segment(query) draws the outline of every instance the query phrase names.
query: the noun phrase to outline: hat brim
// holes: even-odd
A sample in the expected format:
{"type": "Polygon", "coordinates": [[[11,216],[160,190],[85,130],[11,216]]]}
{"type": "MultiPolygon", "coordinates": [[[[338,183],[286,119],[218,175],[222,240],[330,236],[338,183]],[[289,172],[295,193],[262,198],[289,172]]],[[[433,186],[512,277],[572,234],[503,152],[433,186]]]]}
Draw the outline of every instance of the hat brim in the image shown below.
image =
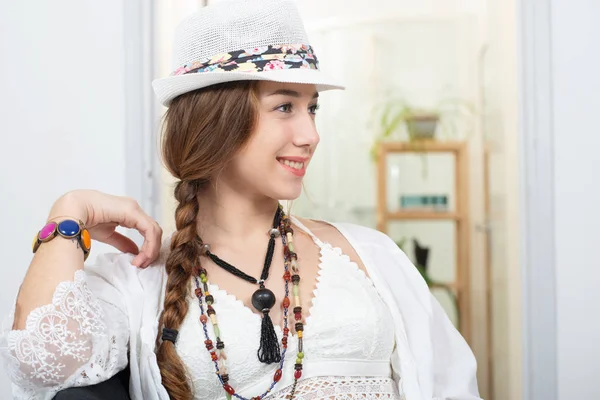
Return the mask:
{"type": "Polygon", "coordinates": [[[153,89],[158,99],[164,106],[168,106],[170,101],[181,94],[213,85],[228,82],[249,80],[270,81],[286,83],[313,84],[318,92],[337,89],[342,90],[346,88],[319,70],[303,69],[297,69],[290,69],[255,72],[218,71],[199,73],[194,73],[157,79],[152,82],[153,89]]]}

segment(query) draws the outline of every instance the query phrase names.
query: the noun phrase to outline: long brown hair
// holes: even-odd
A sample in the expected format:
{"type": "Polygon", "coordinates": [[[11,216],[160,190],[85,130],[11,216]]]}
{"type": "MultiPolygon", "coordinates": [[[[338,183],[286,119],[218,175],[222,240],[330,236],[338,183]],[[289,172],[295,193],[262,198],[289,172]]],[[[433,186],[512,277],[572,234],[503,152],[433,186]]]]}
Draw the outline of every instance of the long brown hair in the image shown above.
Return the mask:
{"type": "MultiPolygon", "coordinates": [[[[179,180],[174,191],[175,198],[179,203],[175,212],[176,230],[171,239],[171,250],[166,262],[167,281],[163,311],[159,323],[159,338],[163,328],[178,329],[188,311],[187,297],[189,293],[190,279],[199,259],[201,246],[196,230],[199,208],[197,196],[204,187],[214,180],[232,158],[247,142],[256,124],[258,116],[258,102],[256,94],[256,82],[243,81],[217,85],[181,95],[172,101],[165,115],[162,143],[162,156],[167,169],[179,180]]],[[[164,386],[173,400],[192,400],[192,392],[186,370],[171,341],[164,341],[158,346],[157,357],[164,386]]]]}

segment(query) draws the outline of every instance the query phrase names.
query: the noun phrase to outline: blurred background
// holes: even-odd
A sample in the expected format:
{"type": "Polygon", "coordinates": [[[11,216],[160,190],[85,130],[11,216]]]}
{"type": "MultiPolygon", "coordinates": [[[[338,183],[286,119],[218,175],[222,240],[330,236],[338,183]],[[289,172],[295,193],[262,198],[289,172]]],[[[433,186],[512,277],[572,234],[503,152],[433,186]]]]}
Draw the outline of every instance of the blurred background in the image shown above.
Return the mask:
{"type": "MultiPolygon", "coordinates": [[[[305,194],[293,204],[293,213],[305,217],[357,223],[386,232],[411,258],[477,357],[479,386],[483,398],[497,400],[600,399],[600,387],[593,381],[600,364],[600,319],[600,263],[594,255],[600,191],[595,172],[600,169],[595,117],[600,88],[598,47],[600,2],[589,0],[370,0],[297,0],[322,69],[345,83],[347,91],[323,93],[317,123],[322,140],[305,181],[305,194]]],[[[164,108],[155,101],[149,82],[172,72],[171,45],[173,30],[182,18],[215,1],[191,0],[67,0],[19,2],[0,0],[0,118],[2,125],[0,148],[0,218],[6,225],[0,232],[3,280],[0,286],[0,315],[6,316],[31,258],[29,243],[56,198],[69,189],[90,188],[133,197],[169,232],[174,229],[173,181],[159,161],[158,133],[164,108]]],[[[7,379],[0,366],[0,398],[11,398],[7,379]]],[[[97,244],[93,254],[113,249],[97,244]]]]}

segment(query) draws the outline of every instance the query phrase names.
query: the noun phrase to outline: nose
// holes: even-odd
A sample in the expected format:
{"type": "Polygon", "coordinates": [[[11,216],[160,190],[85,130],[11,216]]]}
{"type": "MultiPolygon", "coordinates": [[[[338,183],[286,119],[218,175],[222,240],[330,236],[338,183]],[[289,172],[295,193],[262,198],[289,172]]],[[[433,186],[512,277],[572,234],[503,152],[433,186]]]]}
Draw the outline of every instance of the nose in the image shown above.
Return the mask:
{"type": "Polygon", "coordinates": [[[313,117],[309,114],[298,119],[295,125],[293,140],[294,145],[298,147],[306,147],[312,150],[317,146],[320,140],[320,137],[317,131],[313,117]]]}

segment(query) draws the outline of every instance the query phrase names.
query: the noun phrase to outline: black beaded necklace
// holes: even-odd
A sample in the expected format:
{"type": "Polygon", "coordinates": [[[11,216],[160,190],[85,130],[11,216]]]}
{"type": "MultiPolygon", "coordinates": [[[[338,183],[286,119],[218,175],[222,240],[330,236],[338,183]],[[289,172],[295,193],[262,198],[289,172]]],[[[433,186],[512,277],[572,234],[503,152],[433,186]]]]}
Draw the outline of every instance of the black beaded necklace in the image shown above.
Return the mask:
{"type": "Polygon", "coordinates": [[[275,305],[276,301],[275,295],[272,291],[265,287],[265,282],[268,278],[269,272],[273,257],[275,245],[275,239],[280,236],[279,228],[282,216],[282,211],[281,206],[278,206],[273,221],[272,228],[269,232],[269,242],[261,275],[259,280],[245,273],[229,263],[223,260],[211,252],[210,244],[203,244],[203,254],[210,258],[214,263],[230,273],[250,283],[259,285],[259,289],[254,292],[252,296],[252,305],[263,314],[261,326],[261,330],[260,345],[257,353],[259,361],[266,364],[276,363],[281,361],[280,349],[276,333],[271,319],[269,315],[270,309],[275,305]]]}
{"type": "MultiPolygon", "coordinates": [[[[289,394],[286,398],[290,400],[294,399],[297,385],[302,376],[304,355],[303,346],[304,327],[299,289],[300,277],[300,268],[297,255],[294,248],[293,239],[294,232],[289,217],[281,210],[281,221],[279,227],[280,236],[284,250],[284,268],[285,294],[281,303],[283,310],[283,335],[281,339],[282,353],[278,368],[275,372],[271,383],[264,393],[248,398],[236,393],[235,389],[229,384],[229,376],[226,364],[227,357],[225,351],[225,344],[222,340],[215,309],[213,308],[214,298],[209,292],[208,271],[199,264],[196,269],[194,279],[196,288],[194,292],[198,300],[201,313],[200,319],[205,339],[204,343],[214,365],[217,377],[225,392],[226,398],[230,400],[234,397],[240,400],[261,400],[268,396],[282,378],[290,331],[288,324],[289,309],[291,304],[290,295],[294,300],[295,306],[293,310],[298,351],[296,357],[296,361],[294,365],[294,380],[289,394]],[[211,323],[216,342],[216,347],[209,334],[208,327],[209,319],[211,323]],[[290,291],[290,282],[292,286],[290,291]]],[[[163,329],[163,340],[172,340],[165,336],[165,329],[163,329]]]]}

